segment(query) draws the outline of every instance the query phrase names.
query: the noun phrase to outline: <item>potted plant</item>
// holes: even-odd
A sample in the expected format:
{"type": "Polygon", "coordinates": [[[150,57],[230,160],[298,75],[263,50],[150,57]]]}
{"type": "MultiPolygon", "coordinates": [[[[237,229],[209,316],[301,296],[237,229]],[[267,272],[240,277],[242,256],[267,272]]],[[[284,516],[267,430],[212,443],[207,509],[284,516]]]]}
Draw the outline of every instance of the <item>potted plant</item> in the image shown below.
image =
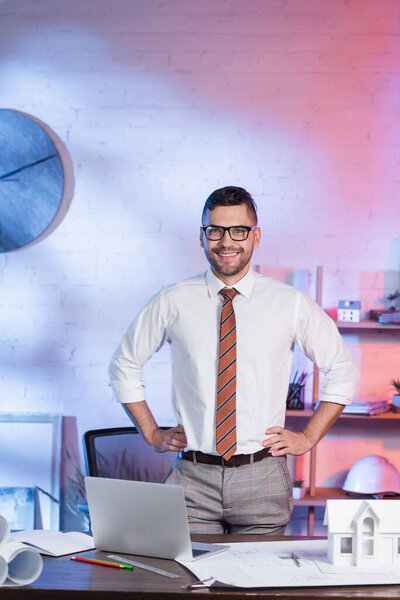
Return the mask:
{"type": "Polygon", "coordinates": [[[400,412],[400,379],[395,380],[394,378],[391,383],[396,393],[392,395],[392,408],[394,412],[400,412]]]}
{"type": "Polygon", "coordinates": [[[296,500],[303,498],[305,495],[305,488],[303,488],[303,486],[304,480],[294,480],[293,483],[293,499],[296,500]]]}

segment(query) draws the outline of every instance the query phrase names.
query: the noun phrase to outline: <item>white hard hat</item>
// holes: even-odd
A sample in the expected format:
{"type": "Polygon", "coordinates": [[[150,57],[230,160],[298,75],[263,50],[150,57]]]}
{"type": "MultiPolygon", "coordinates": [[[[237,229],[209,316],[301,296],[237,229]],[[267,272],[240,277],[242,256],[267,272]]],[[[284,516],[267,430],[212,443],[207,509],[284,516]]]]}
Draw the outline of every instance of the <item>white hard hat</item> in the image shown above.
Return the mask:
{"type": "Polygon", "coordinates": [[[390,494],[400,494],[400,473],[392,463],[382,456],[370,455],[362,458],[356,462],[350,469],[343,485],[343,490],[350,492],[361,494],[379,495],[390,494]]]}

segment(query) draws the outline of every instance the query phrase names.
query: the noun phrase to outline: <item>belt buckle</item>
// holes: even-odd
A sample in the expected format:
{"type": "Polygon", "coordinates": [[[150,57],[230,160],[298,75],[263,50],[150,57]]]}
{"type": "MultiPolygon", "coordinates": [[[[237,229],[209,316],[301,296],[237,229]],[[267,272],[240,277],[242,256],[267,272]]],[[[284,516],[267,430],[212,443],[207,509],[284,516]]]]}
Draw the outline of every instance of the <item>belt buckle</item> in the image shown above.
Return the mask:
{"type": "Polygon", "coordinates": [[[238,467],[242,465],[243,464],[252,464],[258,460],[256,459],[255,458],[255,454],[253,453],[254,454],[244,455],[234,455],[229,459],[227,460],[222,457],[221,458],[221,462],[222,466],[227,467],[238,467]],[[247,456],[247,460],[245,459],[241,463],[241,457],[243,457],[247,456]]]}
{"type": "Polygon", "coordinates": [[[221,456],[222,462],[222,466],[229,468],[233,467],[237,467],[239,466],[238,457],[236,456],[232,456],[227,460],[222,457],[221,456]]]}
{"type": "Polygon", "coordinates": [[[233,457],[227,460],[222,456],[221,457],[221,465],[226,468],[229,468],[230,466],[229,462],[230,462],[233,457]]]}

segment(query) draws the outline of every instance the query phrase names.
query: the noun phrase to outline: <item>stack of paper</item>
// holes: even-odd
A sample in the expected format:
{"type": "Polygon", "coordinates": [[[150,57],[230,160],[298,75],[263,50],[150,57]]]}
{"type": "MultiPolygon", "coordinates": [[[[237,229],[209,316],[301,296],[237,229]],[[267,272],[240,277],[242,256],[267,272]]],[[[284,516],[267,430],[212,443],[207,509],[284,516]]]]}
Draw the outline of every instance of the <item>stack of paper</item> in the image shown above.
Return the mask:
{"type": "Polygon", "coordinates": [[[36,580],[41,573],[43,566],[42,558],[36,550],[16,541],[10,541],[10,530],[8,522],[4,517],[0,516],[0,585],[24,585],[29,584],[36,580]]]}
{"type": "Polygon", "coordinates": [[[379,323],[384,324],[400,324],[400,311],[396,311],[392,312],[388,312],[384,313],[379,316],[379,323]]]}
{"type": "Polygon", "coordinates": [[[343,409],[343,414],[353,414],[376,415],[388,411],[390,407],[388,400],[384,398],[352,402],[343,409]]]}

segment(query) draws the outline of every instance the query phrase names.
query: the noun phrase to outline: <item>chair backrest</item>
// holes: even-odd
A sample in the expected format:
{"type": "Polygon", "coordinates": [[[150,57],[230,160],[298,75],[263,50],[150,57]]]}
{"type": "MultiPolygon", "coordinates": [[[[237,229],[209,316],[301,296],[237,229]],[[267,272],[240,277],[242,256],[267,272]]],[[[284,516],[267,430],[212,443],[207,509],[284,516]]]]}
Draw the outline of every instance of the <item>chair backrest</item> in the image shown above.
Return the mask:
{"type": "Polygon", "coordinates": [[[173,452],[157,453],[146,443],[143,437],[135,427],[122,427],[115,428],[92,430],[86,432],[83,437],[83,441],[86,469],[87,475],[109,478],[156,482],[164,482],[172,471],[174,462],[177,455],[173,452]]]}

